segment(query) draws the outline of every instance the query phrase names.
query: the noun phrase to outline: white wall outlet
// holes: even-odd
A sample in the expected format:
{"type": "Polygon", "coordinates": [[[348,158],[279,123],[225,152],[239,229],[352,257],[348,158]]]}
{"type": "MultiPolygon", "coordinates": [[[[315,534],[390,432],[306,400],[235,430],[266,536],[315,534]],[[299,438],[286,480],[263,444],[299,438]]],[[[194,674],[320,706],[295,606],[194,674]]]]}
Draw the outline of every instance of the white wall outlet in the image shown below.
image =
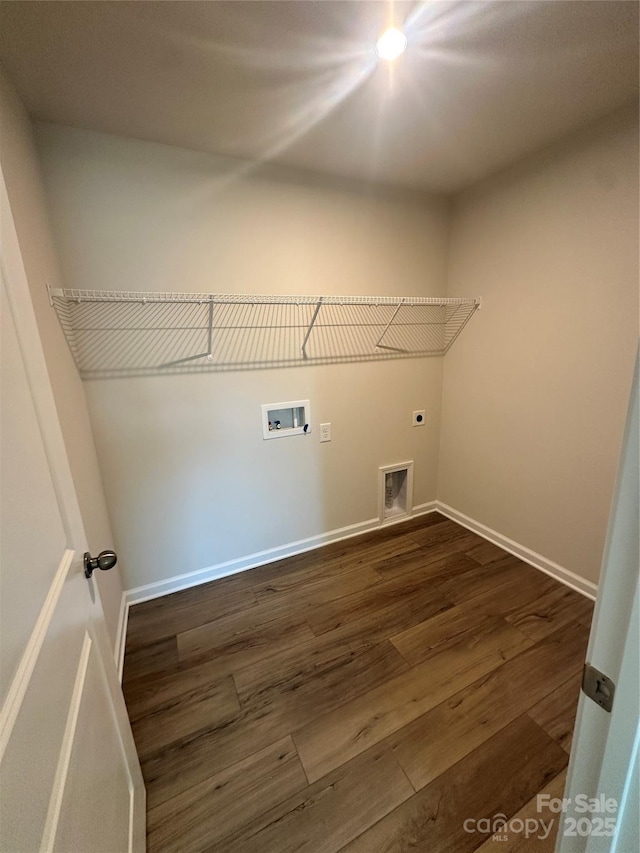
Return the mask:
{"type": "Polygon", "coordinates": [[[331,441],[331,423],[324,423],[320,425],[320,442],[326,442],[331,441]]]}
{"type": "Polygon", "coordinates": [[[413,412],[412,421],[412,426],[422,426],[426,423],[426,419],[425,410],[418,410],[413,412]]]}

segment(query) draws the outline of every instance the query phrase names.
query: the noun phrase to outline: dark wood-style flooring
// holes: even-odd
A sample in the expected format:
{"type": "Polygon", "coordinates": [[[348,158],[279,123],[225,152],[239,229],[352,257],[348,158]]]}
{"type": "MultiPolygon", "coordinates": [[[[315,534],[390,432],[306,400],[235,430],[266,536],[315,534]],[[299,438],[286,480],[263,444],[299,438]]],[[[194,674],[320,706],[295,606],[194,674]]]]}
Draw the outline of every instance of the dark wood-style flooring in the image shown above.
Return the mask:
{"type": "Polygon", "coordinates": [[[487,832],[464,832],[465,819],[535,815],[535,796],[542,791],[561,796],[592,612],[592,602],[436,513],[132,607],[130,611],[123,686],[148,793],[148,851],[243,853],[426,851],[553,850],[554,832],[545,842],[512,835],[509,841],[493,841],[487,832]]]}

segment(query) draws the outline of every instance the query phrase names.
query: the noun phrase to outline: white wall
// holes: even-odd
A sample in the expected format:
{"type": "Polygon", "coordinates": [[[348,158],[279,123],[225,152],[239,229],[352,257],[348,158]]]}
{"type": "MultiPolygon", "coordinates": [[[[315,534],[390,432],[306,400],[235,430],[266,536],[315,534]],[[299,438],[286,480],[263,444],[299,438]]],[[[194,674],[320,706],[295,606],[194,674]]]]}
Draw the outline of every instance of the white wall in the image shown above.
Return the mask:
{"type": "MultiPolygon", "coordinates": [[[[415,460],[415,505],[436,499],[442,359],[418,359],[226,373],[97,380],[85,383],[106,490],[129,589],[377,517],[377,466],[415,460]],[[314,431],[310,436],[263,441],[260,422],[260,403],[310,398],[314,431]],[[427,427],[412,428],[411,412],[426,407],[427,427]],[[320,445],[318,424],[332,422],[332,442],[320,445]]],[[[244,164],[169,147],[43,124],[38,130],[38,144],[66,285],[77,288],[245,293],[358,294],[441,296],[445,289],[448,210],[445,200],[383,191],[275,168],[250,171],[244,164]]]]}
{"type": "MultiPolygon", "coordinates": [[[[114,539],[111,530],[84,391],[56,316],[48,303],[46,284],[64,286],[47,216],[42,180],[30,121],[17,95],[4,75],[0,71],[0,125],[2,129],[0,151],[3,171],[44,352],[89,546],[95,552],[113,546],[114,539]]],[[[98,582],[111,642],[115,642],[122,594],[122,583],[120,573],[117,567],[109,573],[99,573],[98,582]]]]}
{"type": "Polygon", "coordinates": [[[483,295],[484,304],[445,358],[177,376],[97,380],[85,384],[108,499],[129,589],[376,518],[377,466],[415,459],[415,505],[436,498],[588,580],[597,581],[638,331],[637,113],[627,110],[607,119],[465,193],[455,201],[449,240],[449,208],[444,200],[388,192],[281,169],[259,167],[164,146],[47,125],[38,126],[38,145],[67,286],[110,290],[443,295],[483,295]],[[260,431],[259,403],[304,398],[312,400],[314,433],[309,437],[263,442],[260,431]],[[410,427],[411,411],[426,407],[429,421],[425,430],[410,427]],[[320,445],[317,425],[327,420],[333,424],[333,442],[320,445]],[[442,421],[440,415],[443,364],[445,372],[442,421]]]}
{"type": "Polygon", "coordinates": [[[460,511],[589,580],[598,578],[638,338],[638,111],[625,110],[460,196],[454,205],[450,249],[449,296],[479,292],[484,305],[445,360],[438,498],[460,511]]]}

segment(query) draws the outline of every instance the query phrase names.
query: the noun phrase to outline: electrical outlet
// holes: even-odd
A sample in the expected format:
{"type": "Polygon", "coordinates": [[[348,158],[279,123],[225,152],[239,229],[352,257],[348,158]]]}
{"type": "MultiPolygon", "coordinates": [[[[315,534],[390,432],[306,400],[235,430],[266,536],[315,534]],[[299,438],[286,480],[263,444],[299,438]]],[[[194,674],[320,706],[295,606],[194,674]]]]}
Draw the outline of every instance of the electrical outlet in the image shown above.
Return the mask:
{"type": "Polygon", "coordinates": [[[425,410],[418,410],[413,412],[412,423],[413,426],[423,426],[426,421],[425,410]]]}
{"type": "Polygon", "coordinates": [[[326,442],[331,441],[331,423],[324,423],[320,425],[320,442],[326,442]]]}

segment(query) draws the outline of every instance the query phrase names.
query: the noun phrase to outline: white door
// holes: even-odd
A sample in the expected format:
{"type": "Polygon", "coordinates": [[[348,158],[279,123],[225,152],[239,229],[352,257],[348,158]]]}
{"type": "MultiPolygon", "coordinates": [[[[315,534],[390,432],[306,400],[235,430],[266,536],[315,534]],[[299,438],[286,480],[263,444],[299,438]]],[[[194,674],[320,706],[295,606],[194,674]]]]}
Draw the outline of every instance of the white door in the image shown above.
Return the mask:
{"type": "Polygon", "coordinates": [[[637,853],[640,847],[639,795],[640,701],[640,619],[639,613],[640,519],[639,408],[640,356],[639,352],[633,384],[622,453],[604,556],[603,566],[586,660],[615,683],[611,712],[605,710],[581,692],[565,796],[569,800],[558,836],[556,849],[561,853],[608,851],[612,853],[637,853]]]}
{"type": "Polygon", "coordinates": [[[143,851],[145,847],[145,792],[135,748],[107,636],[96,582],[84,577],[85,536],[29,294],[24,268],[3,177],[0,182],[1,360],[1,401],[0,680],[0,849],[5,853],[29,853],[40,850],[73,853],[143,851]]]}

